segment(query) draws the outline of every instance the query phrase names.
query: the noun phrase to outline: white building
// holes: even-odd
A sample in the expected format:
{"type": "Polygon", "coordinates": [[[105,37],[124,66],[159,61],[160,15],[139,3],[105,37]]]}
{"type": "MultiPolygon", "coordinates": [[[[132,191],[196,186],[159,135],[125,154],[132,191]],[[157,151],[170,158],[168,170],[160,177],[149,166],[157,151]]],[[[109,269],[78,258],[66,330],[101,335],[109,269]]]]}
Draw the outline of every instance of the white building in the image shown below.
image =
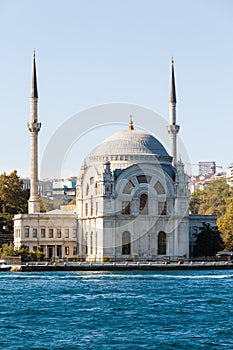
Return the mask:
{"type": "Polygon", "coordinates": [[[80,243],[80,254],[91,260],[101,260],[106,256],[113,258],[128,258],[133,254],[139,257],[154,258],[161,256],[189,256],[189,229],[187,177],[184,173],[183,163],[178,162],[175,168],[172,164],[172,159],[159,141],[152,136],[141,131],[134,130],[131,123],[129,129],[112,135],[101,144],[89,159],[89,164],[82,167],[77,183],[78,242],[80,243]]]}
{"type": "Polygon", "coordinates": [[[58,210],[54,210],[46,213],[19,214],[15,216],[14,233],[14,240],[15,248],[18,249],[23,246],[27,247],[31,250],[39,249],[44,252],[47,258],[57,257],[58,258],[66,258],[76,256],[77,252],[76,236],[77,228],[77,217],[75,213],[67,211],[58,210]]]}
{"type": "Polygon", "coordinates": [[[231,188],[232,186],[233,188],[233,164],[230,164],[226,171],[226,176],[227,182],[231,188]]]}
{"type": "Polygon", "coordinates": [[[204,174],[206,175],[201,175],[191,176],[189,179],[189,190],[191,194],[198,190],[204,191],[207,188],[205,187],[214,181],[214,180],[213,176],[210,174],[204,174]]]}
{"type": "MultiPolygon", "coordinates": [[[[177,161],[177,136],[180,127],[176,122],[176,98],[174,68],[174,63],[172,59],[171,87],[169,105],[169,119],[168,132],[170,139],[170,156],[162,144],[153,136],[147,133],[134,129],[132,117],[128,129],[114,134],[105,140],[83,164],[77,181],[76,192],[76,208],[75,212],[54,211],[46,213],[39,213],[39,208],[37,164],[37,141],[40,124],[37,120],[37,110],[38,94],[36,80],[35,58],[34,56],[31,101],[31,119],[29,126],[31,141],[31,196],[29,200],[29,214],[15,215],[14,236],[14,241],[16,249],[23,245],[27,246],[31,249],[39,247],[44,251],[47,257],[66,257],[71,258],[77,254],[89,261],[101,261],[106,257],[113,259],[128,259],[133,255],[139,258],[188,257],[190,249],[190,236],[192,219],[188,214],[188,178],[184,171],[184,167],[181,161],[177,161]]],[[[194,223],[197,227],[197,216],[194,223]]]]}

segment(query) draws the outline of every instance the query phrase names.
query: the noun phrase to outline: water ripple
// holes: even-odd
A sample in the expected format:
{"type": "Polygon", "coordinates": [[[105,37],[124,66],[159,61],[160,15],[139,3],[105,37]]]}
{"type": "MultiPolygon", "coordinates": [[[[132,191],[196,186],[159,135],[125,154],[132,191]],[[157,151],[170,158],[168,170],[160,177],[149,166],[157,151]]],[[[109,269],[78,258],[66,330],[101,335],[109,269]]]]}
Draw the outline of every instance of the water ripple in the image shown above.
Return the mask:
{"type": "Polygon", "coordinates": [[[93,349],[97,350],[126,349],[157,349],[161,350],[178,349],[233,349],[233,303],[232,299],[233,279],[233,272],[219,271],[177,271],[175,272],[143,272],[70,273],[58,272],[36,273],[1,273],[0,278],[1,288],[0,303],[0,349],[7,350],[60,350],[93,349]]]}

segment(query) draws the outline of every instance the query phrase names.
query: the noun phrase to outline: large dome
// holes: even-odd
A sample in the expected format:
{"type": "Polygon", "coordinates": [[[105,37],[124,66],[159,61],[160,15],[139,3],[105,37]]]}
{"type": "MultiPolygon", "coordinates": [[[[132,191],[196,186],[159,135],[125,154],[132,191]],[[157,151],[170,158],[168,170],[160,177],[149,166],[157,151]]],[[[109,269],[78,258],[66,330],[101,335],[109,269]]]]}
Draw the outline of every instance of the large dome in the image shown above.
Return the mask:
{"type": "Polygon", "coordinates": [[[96,148],[93,154],[95,156],[104,156],[127,155],[155,155],[165,157],[169,156],[167,152],[163,146],[156,138],[149,134],[142,131],[136,130],[126,130],[115,133],[109,137],[102,143],[96,148]]]}

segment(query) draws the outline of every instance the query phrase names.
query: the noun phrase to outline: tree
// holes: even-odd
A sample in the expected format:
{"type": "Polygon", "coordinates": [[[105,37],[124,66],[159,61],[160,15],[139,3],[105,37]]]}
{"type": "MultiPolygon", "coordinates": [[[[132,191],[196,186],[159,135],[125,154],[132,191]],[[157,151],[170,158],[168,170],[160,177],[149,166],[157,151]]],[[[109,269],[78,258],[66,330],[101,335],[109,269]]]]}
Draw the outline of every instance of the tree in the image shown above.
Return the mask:
{"type": "Polygon", "coordinates": [[[4,171],[4,173],[0,175],[0,233],[4,233],[11,234],[13,233],[13,216],[18,213],[27,213],[29,194],[29,190],[23,190],[23,183],[20,179],[18,175],[16,169],[8,175],[4,171]]]}
{"type": "Polygon", "coordinates": [[[199,190],[194,192],[190,197],[190,211],[192,214],[209,215],[216,215],[217,219],[217,226],[221,232],[221,236],[225,245],[227,250],[233,251],[233,189],[227,184],[225,179],[217,179],[208,185],[204,191],[199,190]]]}
{"type": "Polygon", "coordinates": [[[29,198],[29,190],[23,190],[23,183],[20,179],[18,175],[16,169],[8,175],[4,171],[4,173],[0,175],[0,196],[1,212],[10,214],[25,213],[27,212],[27,202],[29,198]]]}
{"type": "Polygon", "coordinates": [[[13,232],[12,230],[13,224],[12,220],[13,216],[12,214],[4,213],[0,213],[0,233],[9,234],[13,232]]]}
{"type": "Polygon", "coordinates": [[[233,198],[228,205],[226,212],[226,213],[217,220],[217,224],[222,234],[222,237],[225,244],[227,250],[232,251],[233,251],[233,198]]]}
{"type": "Polygon", "coordinates": [[[28,247],[23,246],[23,247],[19,248],[21,249],[17,251],[18,255],[20,255],[22,259],[23,262],[28,261],[34,261],[43,260],[43,259],[45,255],[38,247],[35,251],[33,250],[29,250],[28,247]]]}
{"type": "Polygon", "coordinates": [[[229,202],[233,197],[233,189],[227,184],[225,179],[218,179],[207,185],[206,189],[204,191],[198,190],[193,193],[190,197],[190,202],[189,207],[191,214],[210,215],[215,215],[219,217],[225,214],[229,202]]]}
{"type": "Polygon", "coordinates": [[[201,204],[204,199],[203,198],[205,194],[204,195],[203,191],[197,190],[195,192],[194,191],[190,197],[189,205],[189,209],[192,214],[198,214],[199,212],[199,208],[201,204]]]}
{"type": "Polygon", "coordinates": [[[46,197],[42,197],[40,200],[40,208],[41,212],[47,212],[56,209],[60,209],[60,206],[64,205],[68,205],[69,203],[68,199],[56,199],[54,200],[46,197]]]}
{"type": "Polygon", "coordinates": [[[219,231],[217,226],[213,227],[210,226],[210,224],[203,223],[199,233],[196,234],[195,249],[195,256],[215,256],[217,252],[223,249],[224,247],[223,240],[222,240],[220,231],[219,231]]]}
{"type": "Polygon", "coordinates": [[[1,248],[0,249],[0,255],[4,257],[9,256],[15,256],[19,254],[14,250],[14,246],[13,245],[3,244],[1,248]]]}
{"type": "Polygon", "coordinates": [[[20,248],[20,250],[15,251],[13,245],[3,244],[1,248],[0,249],[0,255],[5,258],[5,257],[10,256],[21,256],[23,262],[24,261],[34,261],[43,260],[45,255],[38,247],[34,252],[34,250],[30,250],[26,247],[24,246],[20,248]]]}

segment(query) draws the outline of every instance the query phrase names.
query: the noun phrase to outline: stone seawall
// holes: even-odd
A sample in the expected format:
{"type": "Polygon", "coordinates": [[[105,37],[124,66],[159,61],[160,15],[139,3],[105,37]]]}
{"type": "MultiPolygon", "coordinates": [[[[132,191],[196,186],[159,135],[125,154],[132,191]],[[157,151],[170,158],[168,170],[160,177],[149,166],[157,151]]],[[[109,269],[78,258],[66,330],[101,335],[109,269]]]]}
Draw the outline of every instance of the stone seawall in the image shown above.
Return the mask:
{"type": "Polygon", "coordinates": [[[138,264],[140,263],[134,264],[130,263],[120,264],[113,263],[113,264],[108,263],[96,264],[81,263],[79,264],[56,264],[52,265],[46,264],[30,264],[22,265],[16,270],[23,272],[41,272],[50,271],[48,272],[57,271],[114,271],[161,271],[184,270],[233,270],[233,264],[228,262],[217,263],[203,263],[173,264],[152,264],[154,263],[138,264]]]}

